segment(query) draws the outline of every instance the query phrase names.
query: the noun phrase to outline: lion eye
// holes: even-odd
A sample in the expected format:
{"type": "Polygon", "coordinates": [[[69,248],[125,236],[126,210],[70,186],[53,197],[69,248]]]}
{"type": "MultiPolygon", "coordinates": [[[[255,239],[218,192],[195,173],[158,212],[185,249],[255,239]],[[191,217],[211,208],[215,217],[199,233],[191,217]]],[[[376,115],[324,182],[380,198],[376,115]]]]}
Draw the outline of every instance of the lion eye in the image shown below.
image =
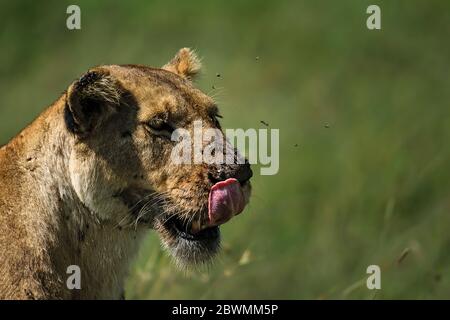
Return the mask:
{"type": "Polygon", "coordinates": [[[163,120],[158,118],[155,118],[145,123],[145,126],[147,130],[156,135],[161,135],[170,137],[174,130],[173,126],[167,122],[163,120]]]}

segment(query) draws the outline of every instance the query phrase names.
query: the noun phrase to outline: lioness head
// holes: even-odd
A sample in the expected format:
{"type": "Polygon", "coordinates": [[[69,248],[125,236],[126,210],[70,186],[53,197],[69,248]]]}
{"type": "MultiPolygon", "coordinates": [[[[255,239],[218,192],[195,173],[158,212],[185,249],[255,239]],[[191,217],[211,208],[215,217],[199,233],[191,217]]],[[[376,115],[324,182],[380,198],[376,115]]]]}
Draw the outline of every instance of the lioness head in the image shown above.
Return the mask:
{"type": "MultiPolygon", "coordinates": [[[[186,48],[180,50],[176,56],[161,69],[137,65],[112,65],[93,68],[70,86],[66,93],[65,124],[76,141],[69,162],[70,182],[79,198],[101,224],[117,225],[117,233],[124,229],[150,226],[158,232],[164,246],[181,265],[197,265],[208,261],[219,250],[220,238],[219,226],[243,210],[249,199],[252,172],[248,163],[209,164],[205,163],[186,164],[174,163],[172,154],[177,142],[173,137],[174,131],[181,128],[193,134],[195,121],[201,120],[204,129],[220,129],[218,109],[213,99],[194,87],[192,80],[199,71],[200,62],[192,51],[186,48]]],[[[233,147],[224,139],[225,151],[233,147]]],[[[240,158],[238,151],[233,149],[234,159],[240,158]]],[[[200,149],[206,146],[201,142],[200,149]]]]}

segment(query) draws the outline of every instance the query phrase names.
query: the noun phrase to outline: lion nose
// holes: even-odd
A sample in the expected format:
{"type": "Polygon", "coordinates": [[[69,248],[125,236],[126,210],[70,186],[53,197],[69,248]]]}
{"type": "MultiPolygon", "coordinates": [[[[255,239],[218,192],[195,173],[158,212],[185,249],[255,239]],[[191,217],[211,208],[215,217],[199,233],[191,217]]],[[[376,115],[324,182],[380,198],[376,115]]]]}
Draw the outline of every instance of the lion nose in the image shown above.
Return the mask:
{"type": "Polygon", "coordinates": [[[208,176],[210,181],[214,184],[220,181],[224,181],[228,179],[233,178],[237,180],[242,184],[243,184],[251,179],[253,175],[253,173],[251,169],[250,165],[247,160],[244,164],[236,164],[226,165],[215,168],[210,172],[208,176]]]}
{"type": "Polygon", "coordinates": [[[253,174],[252,170],[251,169],[250,165],[246,160],[246,163],[241,165],[232,165],[235,166],[234,171],[234,178],[238,180],[241,184],[243,184],[250,180],[252,178],[253,174]]]}

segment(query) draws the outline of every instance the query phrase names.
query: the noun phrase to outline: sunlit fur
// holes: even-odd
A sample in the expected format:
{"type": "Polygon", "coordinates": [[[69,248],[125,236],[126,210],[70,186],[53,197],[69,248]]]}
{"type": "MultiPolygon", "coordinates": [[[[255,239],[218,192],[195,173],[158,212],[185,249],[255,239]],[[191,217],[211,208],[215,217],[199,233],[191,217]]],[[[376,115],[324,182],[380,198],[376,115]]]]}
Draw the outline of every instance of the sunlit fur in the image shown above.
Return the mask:
{"type": "MultiPolygon", "coordinates": [[[[150,228],[154,228],[160,235],[162,242],[180,266],[201,265],[208,262],[219,251],[219,241],[193,243],[172,236],[162,225],[173,214],[185,220],[198,220],[204,222],[207,218],[208,194],[212,184],[208,177],[209,167],[205,165],[171,165],[169,158],[174,142],[150,132],[145,124],[156,116],[165,117],[175,126],[192,130],[193,120],[202,120],[207,127],[216,128],[218,124],[215,115],[217,108],[212,99],[194,87],[191,80],[200,69],[199,59],[188,49],[183,49],[162,69],[133,65],[112,65],[93,68],[70,86],[64,94],[32,123],[0,150],[0,298],[17,299],[81,299],[120,298],[123,294],[124,279],[141,240],[150,228]],[[81,268],[82,290],[68,290],[66,286],[68,265],[77,265],[81,268]]],[[[247,183],[245,193],[248,201],[250,187],[247,183]]]]}

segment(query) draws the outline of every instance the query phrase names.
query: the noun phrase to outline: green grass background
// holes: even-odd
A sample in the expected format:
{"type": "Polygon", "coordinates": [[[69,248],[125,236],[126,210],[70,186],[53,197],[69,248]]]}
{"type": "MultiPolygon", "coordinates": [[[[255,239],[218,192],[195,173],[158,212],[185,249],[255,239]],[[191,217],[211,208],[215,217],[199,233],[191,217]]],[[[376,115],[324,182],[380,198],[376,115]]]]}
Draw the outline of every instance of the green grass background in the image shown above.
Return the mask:
{"type": "Polygon", "coordinates": [[[262,128],[261,119],[280,131],[280,172],[274,176],[255,175],[253,200],[245,213],[223,227],[224,251],[210,270],[188,273],[177,271],[160,248],[157,236],[150,234],[132,270],[127,286],[127,298],[139,299],[194,298],[230,299],[251,298],[326,299],[450,298],[450,119],[449,103],[450,99],[450,3],[446,1],[381,0],[240,1],[12,1],[0,0],[0,143],[5,143],[56,99],[71,82],[90,67],[99,64],[140,63],[160,67],[181,47],[188,46],[196,49],[203,58],[204,74],[198,82],[199,87],[215,96],[220,105],[225,128],[262,128]],[[68,31],[65,26],[67,5],[79,4],[82,11],[82,31],[68,31]],[[365,288],[366,268],[372,264],[380,265],[382,272],[382,289],[375,292],[365,288]],[[365,27],[368,4],[379,4],[382,11],[382,31],[370,31],[365,27]]]}

